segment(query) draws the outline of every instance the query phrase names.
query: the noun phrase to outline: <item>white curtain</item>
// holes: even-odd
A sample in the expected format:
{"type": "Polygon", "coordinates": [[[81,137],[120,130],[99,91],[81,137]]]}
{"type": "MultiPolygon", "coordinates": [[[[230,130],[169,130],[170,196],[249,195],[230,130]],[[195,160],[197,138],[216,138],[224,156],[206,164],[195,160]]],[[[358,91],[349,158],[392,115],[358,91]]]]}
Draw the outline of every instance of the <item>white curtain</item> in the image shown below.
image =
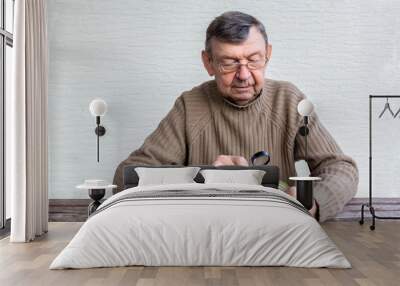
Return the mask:
{"type": "Polygon", "coordinates": [[[28,242],[48,231],[48,202],[47,118],[47,93],[48,60],[46,0],[16,0],[14,10],[14,45],[13,50],[14,56],[13,89],[10,100],[10,109],[6,116],[10,127],[6,134],[11,137],[6,141],[11,142],[7,148],[8,155],[9,176],[11,192],[11,231],[10,242],[28,242]]]}

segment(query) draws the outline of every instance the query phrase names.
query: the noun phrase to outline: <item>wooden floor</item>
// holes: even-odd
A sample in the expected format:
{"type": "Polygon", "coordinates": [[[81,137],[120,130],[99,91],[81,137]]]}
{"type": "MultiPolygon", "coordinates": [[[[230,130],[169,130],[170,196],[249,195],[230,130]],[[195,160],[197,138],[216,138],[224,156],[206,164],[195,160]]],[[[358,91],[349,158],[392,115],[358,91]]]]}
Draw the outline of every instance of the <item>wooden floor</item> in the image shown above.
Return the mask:
{"type": "Polygon", "coordinates": [[[0,286],[35,285],[50,285],[54,286],[65,285],[71,286],[80,285],[165,285],[169,286],[190,285],[253,285],[257,286],[266,285],[380,285],[388,286],[393,285],[400,285],[400,222],[394,221],[378,221],[377,228],[374,232],[369,230],[369,224],[360,226],[357,221],[351,222],[329,222],[322,225],[328,234],[343,252],[352,264],[353,268],[348,270],[332,269],[314,269],[279,267],[130,267],[75,270],[47,270],[51,262],[78,230],[82,223],[68,223],[64,222],[50,223],[49,233],[43,237],[31,243],[23,244],[10,244],[8,237],[0,241],[0,286]]]}

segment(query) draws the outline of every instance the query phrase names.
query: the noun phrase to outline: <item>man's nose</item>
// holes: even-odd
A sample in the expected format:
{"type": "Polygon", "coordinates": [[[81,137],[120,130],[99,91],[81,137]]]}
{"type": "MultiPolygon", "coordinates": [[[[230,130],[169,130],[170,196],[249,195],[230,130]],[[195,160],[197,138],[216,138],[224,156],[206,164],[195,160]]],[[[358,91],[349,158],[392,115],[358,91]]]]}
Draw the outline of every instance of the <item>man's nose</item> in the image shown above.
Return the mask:
{"type": "Polygon", "coordinates": [[[251,74],[247,66],[242,64],[239,68],[236,74],[237,78],[241,80],[246,80],[250,78],[251,74]]]}

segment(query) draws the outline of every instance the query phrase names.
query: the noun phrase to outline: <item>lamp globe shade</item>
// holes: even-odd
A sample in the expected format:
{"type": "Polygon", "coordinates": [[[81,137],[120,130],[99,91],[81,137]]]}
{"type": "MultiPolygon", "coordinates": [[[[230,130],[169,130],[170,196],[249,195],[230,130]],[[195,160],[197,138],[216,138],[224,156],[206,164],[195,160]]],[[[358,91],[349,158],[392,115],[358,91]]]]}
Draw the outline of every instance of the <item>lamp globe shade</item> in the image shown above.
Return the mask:
{"type": "Polygon", "coordinates": [[[300,101],[297,107],[298,113],[303,116],[308,116],[313,112],[314,106],[311,101],[310,101],[307,99],[302,99],[304,100],[300,101]]]}
{"type": "Polygon", "coordinates": [[[107,111],[107,105],[105,101],[101,99],[95,99],[93,100],[92,100],[89,106],[89,109],[92,115],[95,116],[103,116],[107,111]]]}

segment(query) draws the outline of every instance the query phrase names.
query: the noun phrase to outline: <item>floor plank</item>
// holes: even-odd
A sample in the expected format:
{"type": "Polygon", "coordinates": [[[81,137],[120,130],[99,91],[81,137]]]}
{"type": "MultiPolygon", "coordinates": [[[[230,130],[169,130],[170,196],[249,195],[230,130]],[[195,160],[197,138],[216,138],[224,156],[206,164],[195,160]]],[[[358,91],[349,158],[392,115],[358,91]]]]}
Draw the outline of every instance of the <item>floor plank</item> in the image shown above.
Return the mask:
{"type": "Polygon", "coordinates": [[[370,231],[368,222],[361,227],[357,222],[326,222],[323,227],[330,237],[344,253],[352,264],[353,269],[317,269],[278,267],[130,267],[107,268],[78,270],[62,270],[52,271],[48,270],[49,265],[55,257],[66,245],[83,224],[79,222],[52,222],[49,226],[49,232],[31,243],[10,243],[8,238],[0,240],[0,285],[4,286],[11,285],[68,285],[125,285],[148,286],[178,286],[183,285],[206,286],[224,285],[233,286],[298,285],[310,286],[318,285],[381,286],[398,285],[398,273],[400,273],[400,221],[379,221],[375,231],[370,231]]]}

